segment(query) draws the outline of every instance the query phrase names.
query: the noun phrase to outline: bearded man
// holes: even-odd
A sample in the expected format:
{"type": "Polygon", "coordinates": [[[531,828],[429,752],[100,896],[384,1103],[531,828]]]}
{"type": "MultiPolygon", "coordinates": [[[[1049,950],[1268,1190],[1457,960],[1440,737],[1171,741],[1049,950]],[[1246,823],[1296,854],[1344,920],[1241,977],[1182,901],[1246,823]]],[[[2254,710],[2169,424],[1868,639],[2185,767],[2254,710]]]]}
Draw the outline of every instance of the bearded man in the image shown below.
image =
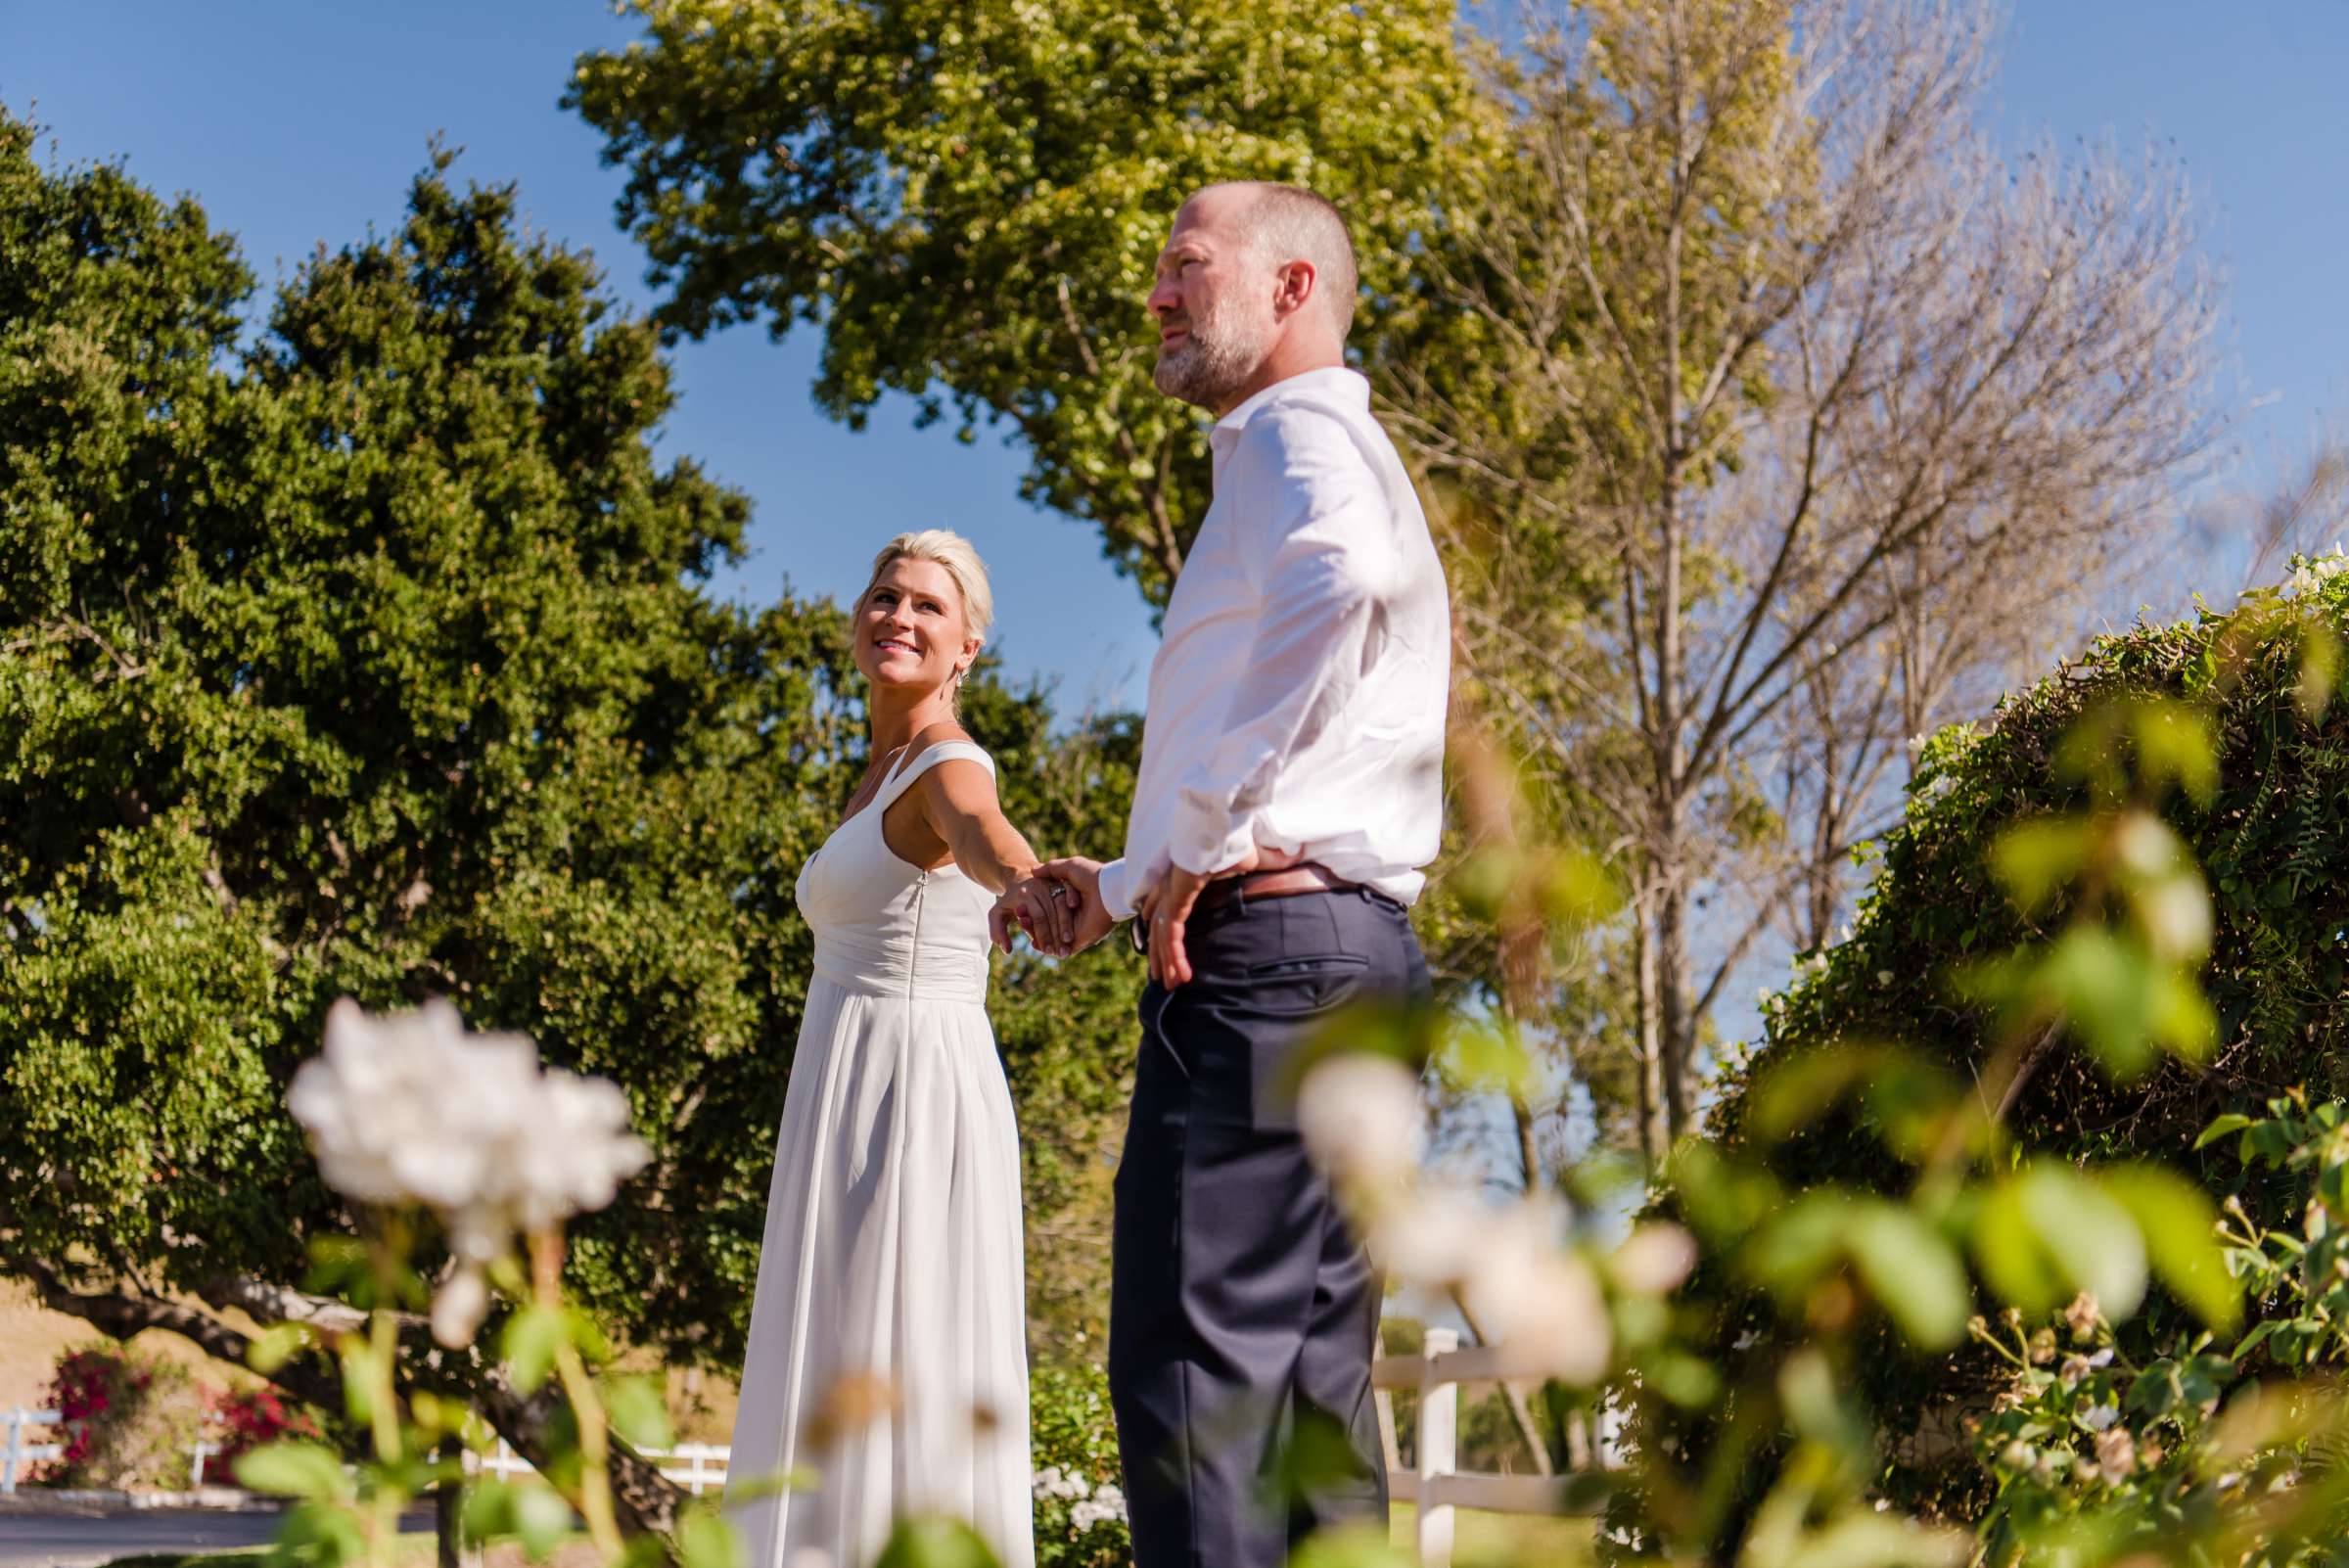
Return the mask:
{"type": "Polygon", "coordinates": [[[1129,1127],[1117,1178],[1109,1367],[1137,1568],[1275,1568],[1306,1534],[1339,1519],[1386,1520],[1386,1483],[1369,1382],[1382,1282],[1301,1146],[1292,1094],[1299,1052],[1337,1010],[1360,1000],[1424,995],[1427,972],[1406,914],[1439,845],[1450,633],[1445,580],[1416,493],[1344,351],[1359,285],[1347,224],[1329,202],[1294,186],[1231,183],[1196,192],[1176,214],[1147,301],[1160,326],[1156,386],[1212,413],[1214,499],[1174,589],[1149,680],[1141,767],[1123,858],[1105,864],[1068,858],[1038,868],[1078,903],[1071,941],[1043,937],[1048,950],[1075,950],[1127,918],[1149,965],[1129,1127]],[[1283,1447],[1308,1424],[1342,1435],[1353,1460],[1343,1477],[1301,1489],[1281,1484],[1283,1447]]]}

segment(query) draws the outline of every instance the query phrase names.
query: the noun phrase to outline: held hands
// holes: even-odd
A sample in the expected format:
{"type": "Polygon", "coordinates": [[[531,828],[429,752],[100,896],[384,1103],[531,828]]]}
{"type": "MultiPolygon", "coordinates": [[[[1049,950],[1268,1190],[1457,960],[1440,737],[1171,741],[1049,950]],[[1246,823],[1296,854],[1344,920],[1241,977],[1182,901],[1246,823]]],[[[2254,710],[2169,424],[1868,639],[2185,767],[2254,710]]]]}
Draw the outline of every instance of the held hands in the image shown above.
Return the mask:
{"type": "Polygon", "coordinates": [[[1066,957],[1098,942],[1112,924],[1100,898],[1098,886],[1100,862],[1082,857],[1070,857],[1040,863],[1005,890],[990,914],[990,934],[996,945],[1007,953],[1011,947],[1011,927],[1016,923],[1039,951],[1058,957],[1066,957]]]}

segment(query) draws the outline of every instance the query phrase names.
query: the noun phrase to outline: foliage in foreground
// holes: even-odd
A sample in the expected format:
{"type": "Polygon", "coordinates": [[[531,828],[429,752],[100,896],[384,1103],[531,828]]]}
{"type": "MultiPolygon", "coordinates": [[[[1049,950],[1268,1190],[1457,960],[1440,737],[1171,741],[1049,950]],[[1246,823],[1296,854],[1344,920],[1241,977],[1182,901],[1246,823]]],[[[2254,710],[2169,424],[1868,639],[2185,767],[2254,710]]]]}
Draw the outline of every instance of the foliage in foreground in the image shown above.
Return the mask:
{"type": "MultiPolygon", "coordinates": [[[[1834,1181],[1877,1193],[1902,1191],[1912,1176],[1885,1135],[1904,1120],[1903,1096],[1914,1084],[1985,1080],[2004,1052],[2011,1058],[2003,1090],[1986,1089],[2011,1148],[2052,1164],[2147,1163],[2215,1195],[2234,1189],[2234,1163],[2195,1140],[2213,1118],[2303,1091],[2318,1102],[2349,1093],[2349,1060],[2336,1051],[2349,986],[2349,709],[2332,700],[2349,584],[2336,560],[2302,565],[2290,588],[2250,593],[2236,609],[2105,637],[2058,674],[2007,698],[1988,725],[1948,729],[1922,746],[1905,818],[1881,843],[1877,869],[1846,941],[1803,959],[1793,988],[1765,1001],[1766,1041],[1727,1082],[1712,1124],[1722,1147],[1759,1157],[1787,1184],[1834,1181]],[[2195,781],[2164,798],[2159,832],[2110,839],[2109,850],[2154,866],[2156,894],[2127,924],[2208,953],[2189,996],[2130,952],[2072,930],[2108,891],[2078,872],[2099,788],[2098,747],[2142,744],[2178,757],[2195,781]],[[1998,977],[2001,956],[2035,943],[2057,943],[2083,1014],[2075,1027],[2030,1020],[2015,1050],[2016,1021],[1979,988],[1998,977]],[[1911,1070],[1780,1129],[1771,1126],[1769,1080],[1806,1071],[1848,1074],[1857,1059],[1890,1065],[1884,1042],[1898,1041],[1911,1070]],[[2121,1027],[2165,1007],[2192,1049],[2147,1056],[2121,1027]],[[2207,897],[2184,899],[2177,876],[2193,865],[2207,871],[2207,897]]],[[[1879,1482],[1890,1496],[1956,1517],[1973,1517],[1989,1500],[1983,1477],[1948,1438],[1957,1420],[1992,1399],[2000,1368],[1977,1345],[1926,1359],[1891,1355],[1886,1343],[1858,1365],[1890,1442],[1879,1482]]],[[[1762,1300],[1744,1296],[1727,1308],[1715,1340],[1786,1328],[1762,1300]]],[[[2179,1305],[2157,1297],[2149,1309],[2157,1322],[2179,1305]]]]}
{"type": "Polygon", "coordinates": [[[2202,1543],[2209,1561],[2260,1568],[2315,1568],[2349,1560],[2339,1524],[2349,1505],[2349,1467],[2340,1462],[2340,1383],[2349,1360],[2349,1108],[2292,1096],[2275,1100],[2264,1117],[2234,1113],[2217,1119],[2196,1143],[2231,1149],[2242,1168],[2231,1183],[2219,1233],[2256,1322],[2238,1338],[2173,1321],[2160,1333],[2118,1331],[2084,1295],[2053,1321],[2035,1327],[2013,1313],[1997,1329],[1977,1318],[1971,1332],[2002,1360],[2006,1376],[1987,1414],[1971,1417],[1970,1448],[1997,1487],[1981,1531],[1987,1562],[2004,1568],[2048,1561],[2096,1562],[2163,1552],[2165,1537],[2180,1531],[2202,1543]]]}
{"type": "MultiPolygon", "coordinates": [[[[2168,691],[2116,683],[2075,698],[2031,757],[2036,793],[1984,820],[1966,871],[1983,896],[1951,905],[1952,878],[1922,901],[1964,922],[2013,921],[1980,945],[1911,949],[1908,969],[1855,972],[1853,953],[1831,955],[1826,975],[1882,992],[1932,974],[1936,1007],[1970,1018],[1977,1053],[1954,1065],[1887,1014],[1878,1031],[1763,1054],[1727,1104],[1727,1137],[1684,1142],[1660,1174],[1656,1213],[1613,1249],[1589,1196],[1564,1222],[1539,1205],[1497,1213],[1429,1179],[1409,1156],[1415,1078],[1376,1057],[1482,1070],[1500,1085],[1523,1067],[1504,1033],[1441,1018],[1367,1021],[1333,1041],[1351,1051],[1313,1069],[1299,1106],[1306,1132],[1398,1276],[1460,1293],[1566,1401],[1589,1407],[1602,1390],[1631,1412],[1632,1467],[1609,1482],[1602,1554],[1617,1560],[1727,1564],[1958,1563],[1984,1549],[2034,1562],[2279,1562],[2349,1523],[2328,1360],[2278,1357],[2299,1330],[2243,1330],[2251,1314],[2303,1313],[2277,1289],[2280,1225],[2311,1243],[2331,1224],[2291,1206],[2280,1217],[2238,1192],[2223,1231],[2217,1197],[2159,1148],[2049,1151],[2007,1124],[2006,1114],[2061,1052],[2098,1095],[2120,1103],[2151,1080],[2206,1077],[2233,1024],[2201,989],[2214,945],[2212,905],[2192,842],[2230,786],[2219,738],[2244,714],[2326,734],[2339,665],[2337,572],[2326,563],[2233,615],[2147,635],[2170,645],[2200,638],[2191,680],[2168,691]],[[2083,1532],[2080,1506],[2031,1506],[2003,1441],[1986,1468],[1966,1455],[1998,1402],[1990,1318],[2035,1329],[2067,1304],[2113,1338],[2142,1415],[2173,1427],[2085,1445],[2068,1460],[2044,1444],[2025,1467],[2145,1485],[2144,1499],[2088,1499],[2096,1530],[2083,1532]],[[2157,1494],[2162,1465],[2211,1456],[2181,1424],[2224,1410],[2226,1465],[2204,1479],[2275,1483],[2250,1529],[2241,1503],[2129,1509],[2157,1494]],[[1933,1389],[1929,1425],[1884,1394],[1905,1385],[1933,1389]],[[1956,1479],[1934,1498],[1899,1483],[1928,1461],[1956,1479]],[[2205,1406],[2246,1377],[2265,1377],[2251,1405],[2205,1406]],[[1843,1163],[1805,1163],[1820,1147],[1842,1151],[1843,1163]],[[2214,1354],[2256,1357],[2221,1374],[2214,1354]]],[[[2315,1132],[2218,1123],[2285,1158],[2315,1132]]],[[[1930,752],[1912,814],[1930,813],[1954,788],[1930,752]]],[[[2336,1280],[2310,1273],[2312,1299],[2336,1280]]]]}

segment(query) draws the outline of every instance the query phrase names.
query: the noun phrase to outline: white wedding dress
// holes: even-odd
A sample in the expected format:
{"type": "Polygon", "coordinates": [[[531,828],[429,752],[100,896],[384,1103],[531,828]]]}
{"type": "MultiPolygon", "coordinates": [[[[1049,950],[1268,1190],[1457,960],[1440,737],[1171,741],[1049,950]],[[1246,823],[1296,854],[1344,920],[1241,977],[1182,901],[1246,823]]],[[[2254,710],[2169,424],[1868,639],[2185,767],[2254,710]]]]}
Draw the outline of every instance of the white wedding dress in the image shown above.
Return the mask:
{"type": "Polygon", "coordinates": [[[976,745],[947,741],[897,765],[870,803],[838,828],[800,871],[795,898],[815,938],[815,961],[782,1120],[729,1467],[729,1489],[804,1470],[809,1483],[799,1490],[728,1498],[727,1514],[746,1539],[748,1568],[784,1568],[806,1547],[820,1548],[840,1568],[869,1568],[899,1515],[934,1512],[972,1523],[1009,1568],[1033,1568],[1020,1167],[1013,1108],[986,1011],[990,896],[952,865],[927,872],[899,859],[883,840],[883,812],[927,769],[955,757],[993,764],[976,745]],[[895,1407],[849,1396],[885,1380],[895,1407]]]}

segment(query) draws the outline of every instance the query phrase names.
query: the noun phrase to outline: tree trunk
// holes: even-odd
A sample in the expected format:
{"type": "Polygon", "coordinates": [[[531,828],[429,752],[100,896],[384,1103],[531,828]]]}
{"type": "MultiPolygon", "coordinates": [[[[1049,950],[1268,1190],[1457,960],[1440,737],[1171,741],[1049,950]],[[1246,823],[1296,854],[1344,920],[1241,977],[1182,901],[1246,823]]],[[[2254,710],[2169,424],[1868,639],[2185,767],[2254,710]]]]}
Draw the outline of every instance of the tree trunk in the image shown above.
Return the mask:
{"type": "MultiPolygon", "coordinates": [[[[463,1481],[459,1478],[442,1481],[434,1491],[437,1547],[437,1568],[483,1568],[484,1554],[478,1546],[469,1547],[463,1540],[462,1529],[463,1481]]],[[[461,1462],[463,1449],[451,1439],[443,1443],[438,1455],[443,1462],[461,1462]]]]}
{"type": "Polygon", "coordinates": [[[1669,1131],[1663,1120],[1662,1047],[1658,1030],[1659,1015],[1655,951],[1646,899],[1641,899],[1635,910],[1639,1149],[1643,1169],[1652,1175],[1669,1145],[1669,1131]]]}

